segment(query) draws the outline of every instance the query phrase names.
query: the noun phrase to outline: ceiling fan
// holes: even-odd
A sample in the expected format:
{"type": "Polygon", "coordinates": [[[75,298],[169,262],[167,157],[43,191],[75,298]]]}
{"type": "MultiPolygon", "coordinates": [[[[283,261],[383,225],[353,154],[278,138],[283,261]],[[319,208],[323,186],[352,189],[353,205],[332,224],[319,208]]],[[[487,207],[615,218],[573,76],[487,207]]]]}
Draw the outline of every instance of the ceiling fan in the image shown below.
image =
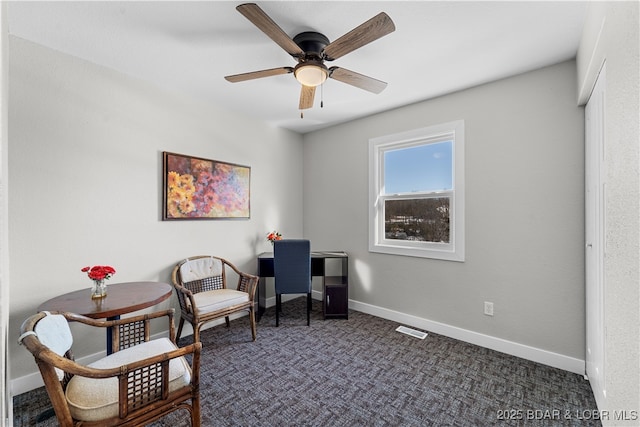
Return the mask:
{"type": "Polygon", "coordinates": [[[386,87],[387,83],[344,68],[334,66],[327,68],[324,61],[332,61],[345,55],[394,31],[396,26],[386,13],[382,12],[332,42],[323,34],[311,31],[299,33],[291,39],[256,3],[240,4],[236,9],[295,59],[299,62],[295,67],[282,67],[226,76],[226,80],[233,83],[266,77],[292,73],[302,86],[300,95],[299,110],[310,109],[313,105],[316,87],[324,82],[328,77],[367,91],[378,94],[386,87]]]}

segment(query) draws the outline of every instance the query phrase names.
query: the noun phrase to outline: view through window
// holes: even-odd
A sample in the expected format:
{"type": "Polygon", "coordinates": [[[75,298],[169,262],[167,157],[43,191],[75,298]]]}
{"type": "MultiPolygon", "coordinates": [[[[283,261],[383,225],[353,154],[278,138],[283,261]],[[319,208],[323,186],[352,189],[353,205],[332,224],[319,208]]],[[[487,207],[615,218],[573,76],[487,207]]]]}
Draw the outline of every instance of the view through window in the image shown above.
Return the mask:
{"type": "Polygon", "coordinates": [[[384,151],[384,187],[385,239],[450,243],[450,222],[453,160],[452,155],[452,140],[434,143],[425,143],[405,148],[384,151]]]}

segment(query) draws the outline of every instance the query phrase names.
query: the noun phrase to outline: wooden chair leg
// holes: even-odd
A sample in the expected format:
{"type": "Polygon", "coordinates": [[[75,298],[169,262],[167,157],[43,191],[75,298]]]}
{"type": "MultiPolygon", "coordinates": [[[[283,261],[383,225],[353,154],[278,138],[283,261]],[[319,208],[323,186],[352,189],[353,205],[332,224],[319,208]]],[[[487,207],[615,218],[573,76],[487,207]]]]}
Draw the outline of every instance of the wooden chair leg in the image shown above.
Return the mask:
{"type": "Polygon", "coordinates": [[[312,300],[310,291],[307,295],[307,326],[310,326],[310,316],[312,305],[312,300]]]}
{"type": "Polygon", "coordinates": [[[256,325],[254,308],[252,307],[249,311],[250,321],[252,336],[252,340],[255,341],[256,339],[256,325]]]}
{"type": "Polygon", "coordinates": [[[229,316],[225,316],[225,320],[227,328],[228,327],[230,327],[230,320],[229,316]]]}
{"type": "Polygon", "coordinates": [[[281,308],[281,296],[280,294],[276,294],[276,327],[280,326],[279,325],[279,315],[281,308]]]}
{"type": "Polygon", "coordinates": [[[176,342],[179,340],[181,335],[184,323],[184,318],[181,317],[179,322],[179,326],[177,332],[176,338],[176,342]]]}
{"type": "Polygon", "coordinates": [[[201,420],[200,399],[199,392],[196,392],[192,398],[192,408],[191,415],[192,415],[191,419],[192,427],[200,427],[201,425],[201,420]]]}
{"type": "Polygon", "coordinates": [[[200,342],[200,327],[199,325],[193,324],[193,331],[194,343],[200,342]]]}

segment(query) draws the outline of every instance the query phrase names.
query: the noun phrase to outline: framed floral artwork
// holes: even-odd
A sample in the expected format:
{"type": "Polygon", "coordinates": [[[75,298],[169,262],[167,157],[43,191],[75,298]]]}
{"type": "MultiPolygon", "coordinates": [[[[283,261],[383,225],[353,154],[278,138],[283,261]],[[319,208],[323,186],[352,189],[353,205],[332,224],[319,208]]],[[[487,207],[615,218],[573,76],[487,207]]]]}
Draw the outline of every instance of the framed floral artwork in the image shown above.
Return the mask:
{"type": "Polygon", "coordinates": [[[250,215],[250,167],[230,163],[167,152],[163,152],[163,220],[198,219],[234,219],[241,218],[248,219],[250,215]]]}

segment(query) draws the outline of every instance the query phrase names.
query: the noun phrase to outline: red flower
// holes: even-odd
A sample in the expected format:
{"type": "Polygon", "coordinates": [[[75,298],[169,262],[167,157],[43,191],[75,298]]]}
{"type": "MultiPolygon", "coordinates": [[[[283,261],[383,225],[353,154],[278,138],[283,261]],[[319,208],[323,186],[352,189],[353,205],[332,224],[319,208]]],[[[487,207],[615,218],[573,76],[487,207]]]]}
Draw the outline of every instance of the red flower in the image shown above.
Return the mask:
{"type": "Polygon", "coordinates": [[[276,231],[274,231],[269,233],[268,232],[267,239],[268,241],[273,242],[277,240],[282,240],[282,234],[276,231]]]}
{"type": "Polygon", "coordinates": [[[115,269],[110,266],[96,266],[90,267],[88,266],[81,269],[82,272],[86,272],[89,278],[93,280],[100,280],[109,279],[112,275],[116,273],[115,269]]]}

